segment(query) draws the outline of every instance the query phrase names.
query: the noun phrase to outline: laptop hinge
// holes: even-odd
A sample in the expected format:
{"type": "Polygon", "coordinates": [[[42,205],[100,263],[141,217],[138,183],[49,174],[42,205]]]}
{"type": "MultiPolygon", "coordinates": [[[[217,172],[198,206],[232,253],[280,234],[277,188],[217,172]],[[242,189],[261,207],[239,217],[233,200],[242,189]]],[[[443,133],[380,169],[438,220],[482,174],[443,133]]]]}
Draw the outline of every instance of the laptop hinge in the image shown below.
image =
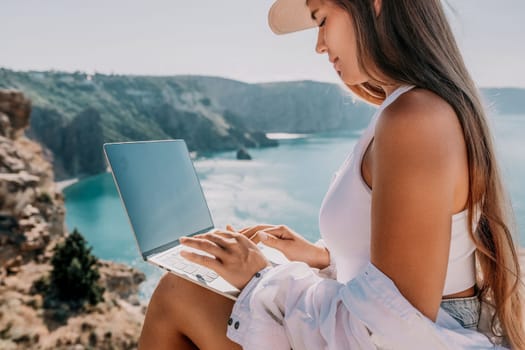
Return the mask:
{"type": "MultiPolygon", "coordinates": [[[[145,252],[142,252],[142,256],[144,260],[146,260],[150,257],[157,254],[165,251],[179,244],[179,239],[175,240],[158,247],[145,252]]],[[[207,232],[213,229],[214,225],[209,227],[201,230],[192,234],[186,236],[190,237],[199,234],[207,232]]]]}

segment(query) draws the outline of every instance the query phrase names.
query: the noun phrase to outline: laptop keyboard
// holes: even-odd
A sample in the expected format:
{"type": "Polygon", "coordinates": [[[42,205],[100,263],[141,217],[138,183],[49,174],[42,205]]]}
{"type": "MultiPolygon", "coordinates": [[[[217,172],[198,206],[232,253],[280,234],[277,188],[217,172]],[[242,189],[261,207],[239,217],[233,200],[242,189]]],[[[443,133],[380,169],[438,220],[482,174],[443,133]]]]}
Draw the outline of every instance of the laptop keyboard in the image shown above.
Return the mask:
{"type": "Polygon", "coordinates": [[[191,262],[179,255],[180,251],[175,252],[166,254],[159,259],[162,263],[176,270],[182,271],[194,276],[209,283],[218,278],[218,274],[212,270],[197,264],[191,262]]]}

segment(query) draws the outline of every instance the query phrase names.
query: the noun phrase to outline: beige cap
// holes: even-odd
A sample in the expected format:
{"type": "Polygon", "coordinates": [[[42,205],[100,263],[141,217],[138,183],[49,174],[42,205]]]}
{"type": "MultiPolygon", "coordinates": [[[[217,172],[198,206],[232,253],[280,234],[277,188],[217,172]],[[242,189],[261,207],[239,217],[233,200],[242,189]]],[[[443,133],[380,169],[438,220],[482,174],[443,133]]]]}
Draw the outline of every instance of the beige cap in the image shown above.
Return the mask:
{"type": "Polygon", "coordinates": [[[268,23],[272,31],[276,34],[285,34],[311,28],[316,27],[317,23],[311,18],[311,14],[305,0],[277,0],[271,7],[268,14],[268,23]]]}

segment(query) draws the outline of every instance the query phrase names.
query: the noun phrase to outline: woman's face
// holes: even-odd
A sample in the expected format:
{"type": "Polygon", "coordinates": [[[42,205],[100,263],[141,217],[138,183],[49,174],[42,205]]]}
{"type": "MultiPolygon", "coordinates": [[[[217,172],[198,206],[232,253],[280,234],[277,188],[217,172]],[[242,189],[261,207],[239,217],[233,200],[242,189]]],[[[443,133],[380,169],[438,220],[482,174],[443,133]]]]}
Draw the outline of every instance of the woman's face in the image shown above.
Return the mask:
{"type": "Polygon", "coordinates": [[[357,57],[357,52],[356,37],[353,24],[353,20],[350,14],[346,11],[338,7],[329,0],[308,0],[307,4],[318,25],[318,37],[316,47],[316,52],[321,53],[326,52],[331,63],[333,63],[335,69],[343,82],[349,85],[354,85],[364,83],[370,79],[359,69],[357,57]]]}

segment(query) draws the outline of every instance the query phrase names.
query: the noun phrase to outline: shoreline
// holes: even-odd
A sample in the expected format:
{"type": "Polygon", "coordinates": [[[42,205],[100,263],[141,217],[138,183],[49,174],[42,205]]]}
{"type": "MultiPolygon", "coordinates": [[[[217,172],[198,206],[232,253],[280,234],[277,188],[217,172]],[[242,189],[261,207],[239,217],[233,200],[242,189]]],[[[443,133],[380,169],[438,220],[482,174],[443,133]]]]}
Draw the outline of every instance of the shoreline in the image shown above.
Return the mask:
{"type": "Polygon", "coordinates": [[[276,132],[274,133],[265,133],[265,135],[268,139],[275,140],[290,140],[304,138],[305,138],[311,135],[308,133],[288,133],[276,132]]]}

